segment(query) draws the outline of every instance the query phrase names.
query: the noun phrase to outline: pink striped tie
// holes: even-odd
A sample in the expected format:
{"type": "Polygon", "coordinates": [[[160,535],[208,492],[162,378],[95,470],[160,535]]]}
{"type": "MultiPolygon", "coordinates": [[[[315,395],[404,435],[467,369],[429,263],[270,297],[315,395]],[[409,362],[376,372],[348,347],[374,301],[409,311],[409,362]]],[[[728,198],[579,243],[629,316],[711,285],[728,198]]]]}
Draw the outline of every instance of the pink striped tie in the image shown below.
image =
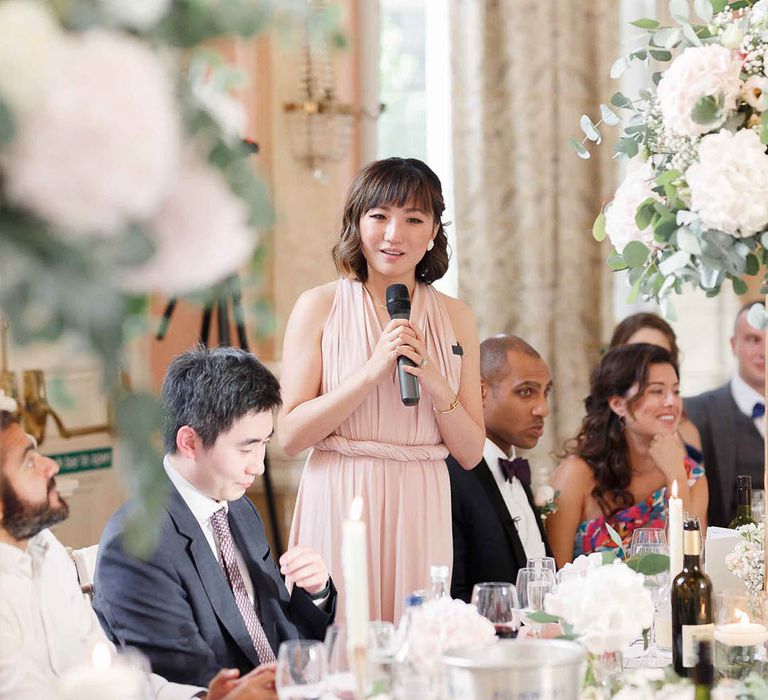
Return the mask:
{"type": "Polygon", "coordinates": [[[242,575],[235,556],[234,543],[229,525],[226,509],[222,507],[211,516],[211,522],[215,538],[218,544],[222,559],[221,564],[227,576],[237,604],[258,656],[260,663],[274,663],[276,658],[256,612],[254,605],[250,602],[242,575]]]}

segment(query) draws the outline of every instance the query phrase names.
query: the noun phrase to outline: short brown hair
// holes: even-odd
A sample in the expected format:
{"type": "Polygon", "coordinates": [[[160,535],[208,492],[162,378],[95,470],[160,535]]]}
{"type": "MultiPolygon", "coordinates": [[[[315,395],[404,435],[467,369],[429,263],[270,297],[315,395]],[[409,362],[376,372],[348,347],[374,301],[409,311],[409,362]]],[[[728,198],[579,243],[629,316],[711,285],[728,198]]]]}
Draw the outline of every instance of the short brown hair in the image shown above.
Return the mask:
{"type": "Polygon", "coordinates": [[[668,340],[670,347],[670,354],[676,367],[679,363],[679,349],[676,340],[676,335],[669,323],[656,314],[647,312],[639,312],[631,315],[622,320],[616,327],[610,342],[609,348],[614,348],[627,344],[630,338],[637,332],[645,328],[650,328],[661,332],[668,340]]]}
{"type": "Polygon", "coordinates": [[[370,163],[358,173],[348,192],[344,208],[341,235],[332,250],[333,260],[339,274],[366,282],[368,275],[367,262],[361,249],[359,223],[360,219],[366,212],[377,207],[394,206],[402,207],[411,202],[426,213],[431,213],[438,228],[432,250],[427,251],[416,267],[416,280],[429,284],[442,277],[448,268],[449,255],[447,238],[441,218],[445,208],[440,179],[426,164],[417,159],[393,157],[370,163]]]}

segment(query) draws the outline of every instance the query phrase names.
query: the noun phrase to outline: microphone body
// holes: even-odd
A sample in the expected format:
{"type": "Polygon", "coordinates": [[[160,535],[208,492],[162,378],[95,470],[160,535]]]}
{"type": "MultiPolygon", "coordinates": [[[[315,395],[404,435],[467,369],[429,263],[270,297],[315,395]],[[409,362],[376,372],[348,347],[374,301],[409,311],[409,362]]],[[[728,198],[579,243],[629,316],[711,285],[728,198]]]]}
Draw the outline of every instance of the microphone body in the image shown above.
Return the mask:
{"type": "MultiPolygon", "coordinates": [[[[400,389],[401,399],[404,405],[411,406],[418,404],[420,397],[419,385],[417,377],[404,371],[405,366],[415,367],[416,363],[404,356],[399,356],[397,360],[397,371],[400,389]]],[[[396,284],[386,287],[386,305],[391,319],[410,319],[410,299],[407,287],[402,284],[396,284]]]]}

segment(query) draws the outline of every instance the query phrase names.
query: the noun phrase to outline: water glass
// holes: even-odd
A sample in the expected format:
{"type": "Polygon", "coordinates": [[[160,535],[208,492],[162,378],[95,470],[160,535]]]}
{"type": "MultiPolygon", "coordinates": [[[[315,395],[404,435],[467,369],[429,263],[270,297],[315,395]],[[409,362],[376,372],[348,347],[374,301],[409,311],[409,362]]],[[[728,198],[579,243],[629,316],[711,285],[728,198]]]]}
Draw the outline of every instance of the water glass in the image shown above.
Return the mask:
{"type": "Polygon", "coordinates": [[[752,499],[751,503],[752,507],[752,518],[757,523],[763,522],[765,517],[765,491],[762,489],[752,489],[752,499]]]}
{"type": "MultiPolygon", "coordinates": [[[[669,572],[667,568],[653,576],[644,575],[644,585],[650,592],[654,607],[654,614],[650,631],[648,647],[642,655],[636,659],[636,665],[647,667],[659,667],[666,666],[669,662],[669,655],[661,652],[657,646],[656,633],[656,613],[665,596],[669,596],[669,572]]],[[[658,554],[668,556],[669,550],[667,544],[649,543],[640,543],[634,548],[633,555],[639,556],[645,554],[658,554]]]]}
{"type": "Polygon", "coordinates": [[[321,700],[325,692],[327,672],[326,652],[323,643],[318,641],[302,640],[289,640],[281,644],[278,652],[275,681],[278,696],[279,700],[321,700]]]}
{"type": "Polygon", "coordinates": [[[667,545],[667,538],[664,528],[638,528],[633,531],[628,556],[634,556],[639,553],[638,548],[650,545],[667,545]]]}
{"type": "Polygon", "coordinates": [[[516,638],[519,627],[518,606],[518,599],[515,588],[511,583],[501,582],[488,582],[474,585],[471,601],[481,615],[494,624],[497,637],[502,638],[516,638]]]}
{"type": "Polygon", "coordinates": [[[392,690],[394,670],[394,662],[397,649],[397,639],[394,625],[390,622],[378,621],[369,622],[368,635],[368,679],[377,693],[388,693],[392,690]]]}
{"type": "Polygon", "coordinates": [[[553,575],[556,575],[556,565],[554,557],[544,556],[546,557],[530,557],[527,559],[526,568],[543,569],[547,569],[551,571],[553,575]]]}
{"type": "Polygon", "coordinates": [[[524,610],[534,611],[542,607],[535,608],[532,603],[531,598],[533,598],[533,603],[543,603],[543,595],[547,592],[554,590],[555,581],[555,577],[549,569],[538,569],[526,567],[519,569],[515,588],[517,592],[520,608],[524,610]],[[541,582],[539,586],[530,587],[530,583],[536,583],[541,582]]]}

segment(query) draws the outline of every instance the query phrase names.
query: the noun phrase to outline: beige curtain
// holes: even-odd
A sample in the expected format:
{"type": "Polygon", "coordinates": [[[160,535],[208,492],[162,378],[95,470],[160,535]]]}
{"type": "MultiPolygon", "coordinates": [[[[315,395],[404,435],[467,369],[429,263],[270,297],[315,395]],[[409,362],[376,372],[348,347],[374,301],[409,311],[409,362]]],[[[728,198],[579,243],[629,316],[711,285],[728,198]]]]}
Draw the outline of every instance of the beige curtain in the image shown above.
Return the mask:
{"type": "MultiPolygon", "coordinates": [[[[579,116],[586,111],[596,120],[600,107],[619,86],[608,78],[611,63],[619,56],[617,0],[452,0],[451,17],[455,199],[459,295],[475,310],[482,338],[501,332],[516,333],[536,347],[550,364],[555,383],[550,418],[535,459],[541,481],[553,463],[547,456],[578,430],[590,370],[596,360],[611,302],[605,250],[591,238],[591,224],[615,183],[615,161],[611,161],[611,143],[593,149],[592,161],[581,161],[567,145],[568,136],[580,136],[579,116]]],[[[603,131],[611,142],[614,129],[603,131]]]]}

